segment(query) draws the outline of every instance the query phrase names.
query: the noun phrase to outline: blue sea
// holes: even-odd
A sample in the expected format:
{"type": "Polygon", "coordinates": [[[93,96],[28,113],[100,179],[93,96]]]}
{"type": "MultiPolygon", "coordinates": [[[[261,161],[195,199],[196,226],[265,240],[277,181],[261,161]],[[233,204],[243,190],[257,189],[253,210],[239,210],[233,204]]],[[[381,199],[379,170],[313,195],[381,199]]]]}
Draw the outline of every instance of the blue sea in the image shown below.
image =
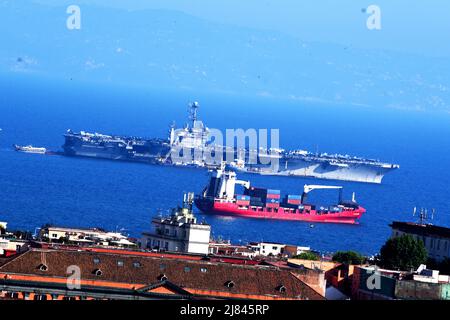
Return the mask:
{"type": "MultiPolygon", "coordinates": [[[[359,225],[316,224],[312,229],[308,223],[258,220],[197,215],[212,225],[213,235],[239,243],[262,240],[309,246],[323,252],[352,249],[365,254],[376,254],[390,234],[389,224],[394,220],[416,221],[412,214],[414,206],[437,210],[432,223],[450,227],[449,183],[450,179],[450,114],[418,112],[389,109],[379,106],[367,107],[284,100],[267,97],[254,98],[223,93],[207,94],[185,90],[174,92],[161,89],[64,82],[23,76],[0,78],[0,204],[0,221],[7,221],[10,229],[24,229],[32,231],[46,223],[66,226],[99,227],[111,230],[120,230],[135,237],[151,229],[150,218],[179,204],[185,191],[200,192],[208,181],[208,173],[204,170],[66,157],[23,154],[12,150],[12,144],[31,144],[59,150],[63,142],[63,134],[68,129],[153,137],[167,137],[168,125],[174,120],[180,126],[186,122],[188,101],[197,100],[202,104],[199,114],[209,128],[267,128],[280,128],[280,144],[286,148],[299,148],[316,151],[357,155],[400,164],[400,169],[387,175],[381,185],[287,177],[273,177],[241,174],[240,178],[251,181],[253,185],[280,189],[286,193],[301,193],[304,184],[344,185],[344,194],[348,199],[354,191],[357,199],[367,210],[359,225]]],[[[318,202],[331,202],[337,198],[336,192],[324,191],[311,196],[318,202]]]]}

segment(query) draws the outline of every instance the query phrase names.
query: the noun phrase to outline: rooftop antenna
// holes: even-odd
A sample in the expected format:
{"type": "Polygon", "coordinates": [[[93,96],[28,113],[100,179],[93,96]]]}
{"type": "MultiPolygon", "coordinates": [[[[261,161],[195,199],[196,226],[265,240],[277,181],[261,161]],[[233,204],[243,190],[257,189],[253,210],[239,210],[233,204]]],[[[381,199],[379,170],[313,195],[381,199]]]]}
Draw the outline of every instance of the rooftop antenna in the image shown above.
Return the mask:
{"type": "MultiPolygon", "coordinates": [[[[426,208],[421,208],[419,214],[418,212],[419,224],[424,225],[426,224],[426,220],[430,219],[430,218],[428,214],[428,209],[426,208]]],[[[431,214],[431,220],[435,219],[434,218],[435,210],[433,207],[431,214]]],[[[413,215],[414,216],[416,216],[417,212],[417,208],[415,207],[414,206],[413,215]]]]}
{"type": "Polygon", "coordinates": [[[192,127],[194,127],[195,121],[197,121],[197,112],[199,108],[199,103],[196,101],[194,102],[189,103],[188,107],[188,111],[189,119],[192,123],[192,127]]]}

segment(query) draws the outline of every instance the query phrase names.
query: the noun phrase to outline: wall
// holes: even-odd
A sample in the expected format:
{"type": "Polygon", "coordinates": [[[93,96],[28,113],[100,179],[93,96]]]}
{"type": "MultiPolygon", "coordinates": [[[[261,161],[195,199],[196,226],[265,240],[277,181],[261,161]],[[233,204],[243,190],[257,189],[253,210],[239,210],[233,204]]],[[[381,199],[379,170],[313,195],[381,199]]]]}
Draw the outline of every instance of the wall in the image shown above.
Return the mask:
{"type": "MultiPolygon", "coordinates": [[[[422,240],[424,243],[428,253],[429,257],[434,259],[439,262],[445,258],[450,256],[450,239],[443,238],[437,237],[431,237],[429,236],[425,237],[413,234],[409,234],[417,240],[422,240]]],[[[392,237],[397,237],[407,233],[398,230],[393,228],[392,233],[392,237]]]]}
{"type": "Polygon", "coordinates": [[[189,240],[187,252],[191,253],[208,254],[210,235],[210,226],[191,226],[191,227],[187,229],[187,236],[189,240]]]}
{"type": "Polygon", "coordinates": [[[398,281],[395,290],[395,295],[398,299],[413,300],[437,300],[441,299],[441,285],[439,284],[426,283],[414,281],[404,281],[398,281]]]}
{"type": "Polygon", "coordinates": [[[322,271],[306,269],[301,270],[300,269],[291,271],[291,273],[304,282],[313,289],[320,294],[320,295],[325,296],[326,290],[326,286],[325,273],[322,271]]]}
{"type": "Polygon", "coordinates": [[[450,300],[450,284],[442,284],[441,287],[441,299],[444,300],[450,300]]]}

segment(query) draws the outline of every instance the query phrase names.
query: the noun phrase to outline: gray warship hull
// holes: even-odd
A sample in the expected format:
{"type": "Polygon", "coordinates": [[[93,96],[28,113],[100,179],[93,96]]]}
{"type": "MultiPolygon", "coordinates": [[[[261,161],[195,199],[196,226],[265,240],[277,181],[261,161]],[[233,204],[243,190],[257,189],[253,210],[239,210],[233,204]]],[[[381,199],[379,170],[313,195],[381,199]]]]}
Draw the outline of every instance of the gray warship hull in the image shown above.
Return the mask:
{"type": "Polygon", "coordinates": [[[377,164],[360,162],[343,164],[336,164],[328,161],[312,160],[307,158],[294,160],[290,159],[280,158],[280,167],[276,168],[264,166],[250,166],[241,170],[246,172],[255,173],[266,175],[293,176],[335,180],[352,181],[370,183],[381,183],[385,175],[391,171],[396,170],[399,166],[388,164],[377,164]]]}
{"type": "Polygon", "coordinates": [[[170,152],[170,145],[165,141],[161,139],[145,139],[132,137],[112,136],[89,134],[84,133],[82,134],[69,132],[65,134],[65,142],[63,146],[64,155],[105,159],[114,160],[133,161],[154,163],[158,162],[170,152]]]}

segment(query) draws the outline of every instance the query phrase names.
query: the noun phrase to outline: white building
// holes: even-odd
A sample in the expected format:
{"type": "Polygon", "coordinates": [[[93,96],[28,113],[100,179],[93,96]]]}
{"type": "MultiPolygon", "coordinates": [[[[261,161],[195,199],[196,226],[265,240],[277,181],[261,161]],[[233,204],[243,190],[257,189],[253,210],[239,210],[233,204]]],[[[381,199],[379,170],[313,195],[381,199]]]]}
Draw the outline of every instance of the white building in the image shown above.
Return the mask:
{"type": "Polygon", "coordinates": [[[77,244],[94,245],[108,246],[131,247],[137,246],[136,244],[128,240],[127,236],[123,235],[118,232],[109,232],[94,228],[90,229],[82,229],[58,227],[49,226],[41,229],[39,233],[39,239],[42,241],[77,244]]]}
{"type": "Polygon", "coordinates": [[[0,222],[0,256],[6,256],[14,254],[20,252],[27,249],[27,242],[28,241],[16,238],[12,233],[7,232],[7,222],[0,222]]]}
{"type": "Polygon", "coordinates": [[[213,255],[232,256],[236,256],[248,258],[252,258],[257,255],[249,246],[243,245],[232,245],[229,241],[225,242],[217,242],[211,241],[209,245],[209,254],[213,255]]]}
{"type": "Polygon", "coordinates": [[[160,218],[155,218],[151,221],[155,229],[150,233],[143,233],[140,242],[141,249],[148,249],[161,251],[180,252],[187,253],[208,254],[209,243],[211,230],[210,224],[202,223],[197,223],[197,218],[193,215],[192,206],[193,194],[189,194],[185,200],[182,208],[173,209],[170,217],[160,218]]]}
{"type": "Polygon", "coordinates": [[[308,251],[311,249],[308,247],[302,247],[283,244],[279,243],[267,242],[262,242],[258,243],[250,243],[249,246],[257,255],[268,256],[290,256],[288,257],[294,256],[306,251],[308,251]]]}

